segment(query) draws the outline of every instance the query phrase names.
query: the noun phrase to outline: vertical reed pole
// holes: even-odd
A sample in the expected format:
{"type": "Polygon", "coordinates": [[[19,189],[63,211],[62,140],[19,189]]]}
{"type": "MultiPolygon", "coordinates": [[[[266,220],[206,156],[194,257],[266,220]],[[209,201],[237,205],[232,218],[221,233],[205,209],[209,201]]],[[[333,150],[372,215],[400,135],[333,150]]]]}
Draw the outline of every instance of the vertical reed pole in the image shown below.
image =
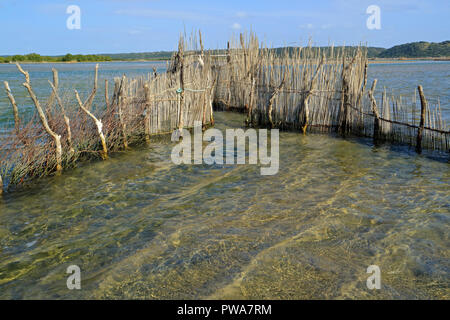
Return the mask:
{"type": "Polygon", "coordinates": [[[419,155],[422,151],[422,139],[424,127],[426,110],[427,108],[427,101],[424,94],[422,85],[419,85],[418,88],[421,104],[421,109],[420,122],[417,135],[416,150],[419,155]]]}
{"type": "Polygon", "coordinates": [[[247,121],[246,119],[247,125],[251,125],[253,121],[253,116],[252,118],[253,110],[254,91],[255,83],[256,79],[252,76],[251,75],[252,80],[251,81],[250,95],[250,99],[248,108],[247,121]]]}
{"type": "Polygon", "coordinates": [[[179,68],[180,72],[179,76],[180,86],[179,101],[180,109],[179,107],[180,112],[179,117],[179,127],[180,131],[184,126],[183,112],[184,106],[184,47],[183,49],[184,43],[183,45],[184,40],[183,37],[180,37],[179,44],[179,48],[178,52],[179,58],[179,68]]]}
{"type": "Polygon", "coordinates": [[[214,120],[213,109],[213,96],[212,92],[216,82],[216,78],[214,78],[214,79],[209,92],[209,96],[208,103],[210,107],[210,125],[213,126],[214,126],[215,122],[214,120]]]}
{"type": "Polygon", "coordinates": [[[145,100],[145,115],[144,120],[145,136],[146,142],[149,143],[150,141],[150,106],[151,104],[150,89],[147,83],[144,84],[145,100]]]}
{"type": "Polygon", "coordinates": [[[202,69],[204,66],[204,48],[203,44],[201,31],[199,29],[199,41],[201,49],[201,53],[199,59],[198,58],[199,62],[199,63],[202,69]]]}
{"type": "Polygon", "coordinates": [[[280,84],[274,91],[271,96],[271,97],[269,100],[269,104],[267,110],[268,119],[269,123],[269,126],[270,130],[274,126],[272,118],[273,108],[273,104],[274,100],[284,85],[286,77],[286,73],[287,73],[285,70],[283,77],[283,78],[280,84]]]}
{"type": "Polygon", "coordinates": [[[315,72],[312,78],[310,85],[310,87],[304,99],[304,120],[302,126],[302,133],[306,135],[306,132],[309,120],[309,100],[311,97],[313,93],[315,87],[316,81],[319,75],[321,69],[324,62],[325,58],[324,54],[323,54],[315,72]]]}
{"type": "Polygon", "coordinates": [[[206,128],[206,114],[209,97],[208,94],[209,89],[206,88],[204,93],[203,94],[203,101],[202,118],[202,129],[205,130],[206,128]]]}
{"type": "Polygon", "coordinates": [[[379,139],[381,136],[380,130],[381,126],[381,122],[379,113],[377,108],[376,101],[373,94],[375,90],[377,82],[377,79],[374,79],[372,86],[369,92],[368,93],[370,101],[371,101],[372,111],[374,115],[374,126],[373,139],[375,144],[377,144],[379,139]]]}
{"type": "Polygon", "coordinates": [[[122,108],[124,104],[124,99],[126,103],[126,100],[123,95],[124,91],[124,89],[126,82],[126,78],[123,74],[122,79],[121,86],[118,99],[118,110],[119,120],[121,124],[122,127],[123,139],[124,148],[127,149],[128,147],[126,124],[124,120],[123,114],[123,110],[122,108]]]}
{"type": "Polygon", "coordinates": [[[108,86],[108,81],[109,80],[105,79],[105,100],[106,110],[109,110],[109,101],[108,86]]]}
{"type": "Polygon", "coordinates": [[[0,197],[2,195],[3,191],[3,183],[1,173],[0,175],[0,197]]]}

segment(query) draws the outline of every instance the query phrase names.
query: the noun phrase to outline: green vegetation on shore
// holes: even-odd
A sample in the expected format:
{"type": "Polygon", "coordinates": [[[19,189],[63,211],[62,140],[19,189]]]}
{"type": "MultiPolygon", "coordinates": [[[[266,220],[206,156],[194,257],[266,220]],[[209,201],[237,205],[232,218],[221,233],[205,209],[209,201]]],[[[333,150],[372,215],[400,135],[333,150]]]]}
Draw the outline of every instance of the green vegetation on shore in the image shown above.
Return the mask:
{"type": "MultiPolygon", "coordinates": [[[[136,61],[141,60],[154,61],[169,60],[174,52],[170,51],[159,51],[157,52],[127,53],[92,55],[77,55],[67,54],[63,56],[44,56],[34,53],[24,55],[4,56],[0,56],[0,63],[16,62],[89,62],[112,61],[136,61]]],[[[387,49],[379,47],[368,47],[368,58],[374,59],[377,58],[439,58],[450,57],[450,41],[446,41],[438,43],[431,43],[422,41],[404,44],[387,49]]],[[[280,55],[283,50],[293,50],[294,47],[272,48],[280,55]]],[[[226,50],[222,49],[220,50],[214,50],[214,54],[225,54],[226,50]]],[[[330,47],[320,47],[321,50],[326,52],[330,50],[330,47]]],[[[343,47],[334,47],[336,51],[343,47]]],[[[346,47],[346,49],[354,48],[356,51],[356,47],[346,47]]]]}
{"type": "Polygon", "coordinates": [[[42,56],[35,53],[24,55],[0,56],[0,63],[19,62],[91,62],[108,61],[112,61],[111,57],[107,56],[99,55],[77,55],[67,54],[63,56],[42,56]]]}
{"type": "Polygon", "coordinates": [[[107,54],[101,54],[109,57],[113,60],[121,61],[134,60],[155,60],[153,61],[169,60],[174,52],[172,51],[156,51],[158,52],[153,52],[133,53],[129,53],[107,54]]]}
{"type": "Polygon", "coordinates": [[[421,41],[423,42],[416,42],[399,45],[385,50],[380,53],[377,57],[382,58],[411,58],[434,57],[450,57],[450,41],[446,41],[438,43],[432,43],[421,41]]]}

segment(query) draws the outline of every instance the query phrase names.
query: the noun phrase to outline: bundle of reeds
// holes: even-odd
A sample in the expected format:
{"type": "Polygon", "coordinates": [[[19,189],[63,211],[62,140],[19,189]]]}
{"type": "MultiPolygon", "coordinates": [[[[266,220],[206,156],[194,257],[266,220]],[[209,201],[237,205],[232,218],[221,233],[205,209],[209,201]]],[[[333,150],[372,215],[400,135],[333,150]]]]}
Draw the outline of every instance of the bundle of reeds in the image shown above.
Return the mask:
{"type": "Polygon", "coordinates": [[[385,92],[381,96],[381,102],[375,99],[376,80],[368,89],[367,82],[368,64],[367,49],[363,47],[322,50],[311,46],[285,49],[280,52],[259,44],[257,37],[252,32],[248,35],[241,34],[238,40],[232,39],[227,46],[227,54],[221,59],[216,61],[215,73],[217,80],[214,103],[217,109],[236,110],[247,113],[247,126],[263,126],[314,132],[337,132],[343,135],[351,134],[355,135],[373,137],[376,143],[388,141],[408,144],[416,147],[418,153],[424,148],[449,152],[450,133],[442,118],[439,105],[432,107],[428,106],[422,88],[418,89],[421,97],[421,118],[417,119],[416,102],[406,104],[402,98],[393,96],[389,98],[385,92]]]}

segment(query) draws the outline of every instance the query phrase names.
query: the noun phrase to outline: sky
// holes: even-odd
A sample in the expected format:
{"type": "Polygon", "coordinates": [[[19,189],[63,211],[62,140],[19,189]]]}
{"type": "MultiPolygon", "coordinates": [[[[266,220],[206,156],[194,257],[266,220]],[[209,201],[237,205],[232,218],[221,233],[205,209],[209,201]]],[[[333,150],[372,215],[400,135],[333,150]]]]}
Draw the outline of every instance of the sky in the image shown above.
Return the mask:
{"type": "Polygon", "coordinates": [[[176,50],[179,33],[201,29],[206,48],[224,48],[228,39],[234,34],[252,30],[269,46],[277,47],[286,45],[293,46],[305,45],[310,37],[315,45],[357,45],[361,43],[386,48],[403,43],[419,41],[439,42],[450,39],[450,0],[350,0],[264,1],[227,0],[223,1],[133,0],[0,0],[0,55],[36,53],[44,55],[144,52],[176,50]],[[371,4],[380,7],[380,29],[369,29],[366,23],[370,15],[366,11],[371,4]],[[71,15],[65,11],[71,4],[80,7],[80,29],[69,29],[66,24],[71,15]]]}

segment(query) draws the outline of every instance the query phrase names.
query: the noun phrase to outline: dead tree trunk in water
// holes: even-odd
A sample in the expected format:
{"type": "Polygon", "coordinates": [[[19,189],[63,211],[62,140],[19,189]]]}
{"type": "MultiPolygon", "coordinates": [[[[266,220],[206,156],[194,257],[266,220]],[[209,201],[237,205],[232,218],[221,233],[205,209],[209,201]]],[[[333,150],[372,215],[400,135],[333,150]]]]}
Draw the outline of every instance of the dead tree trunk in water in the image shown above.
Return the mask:
{"type": "Polygon", "coordinates": [[[62,153],[61,140],[61,136],[55,133],[49,126],[44,112],[31,86],[29,74],[28,72],[24,71],[18,63],[16,63],[19,70],[26,77],[26,81],[23,85],[28,91],[30,96],[33,101],[36,108],[38,112],[39,117],[43,126],[45,130],[53,139],[55,143],[56,147],[56,168],[57,172],[62,172],[62,153]]]}
{"type": "Polygon", "coordinates": [[[49,81],[50,86],[52,87],[52,91],[55,98],[56,98],[57,102],[61,109],[65,123],[68,136],[68,142],[71,154],[75,152],[74,151],[72,141],[72,136],[70,124],[70,119],[67,117],[64,106],[60,97],[57,91],[58,89],[58,82],[59,84],[58,77],[58,73],[56,69],[52,69],[54,82],[53,84],[49,81]]]}
{"type": "Polygon", "coordinates": [[[107,159],[107,147],[104,135],[102,131],[103,126],[102,122],[95,117],[90,111],[85,108],[81,100],[77,91],[75,89],[75,92],[76,98],[80,107],[88,116],[92,118],[95,123],[96,124],[98,133],[101,140],[103,150],[102,155],[103,160],[107,159]]]}
{"type": "Polygon", "coordinates": [[[420,98],[421,102],[421,109],[420,122],[417,135],[416,150],[419,155],[422,151],[422,139],[425,121],[425,117],[427,106],[427,101],[424,94],[423,89],[421,85],[419,85],[418,88],[420,98]]]}
{"type": "Polygon", "coordinates": [[[11,103],[13,109],[15,125],[16,134],[19,134],[20,122],[19,114],[17,105],[13,95],[12,94],[9,85],[7,81],[4,81],[4,85],[6,90],[7,95],[11,103]]]}

